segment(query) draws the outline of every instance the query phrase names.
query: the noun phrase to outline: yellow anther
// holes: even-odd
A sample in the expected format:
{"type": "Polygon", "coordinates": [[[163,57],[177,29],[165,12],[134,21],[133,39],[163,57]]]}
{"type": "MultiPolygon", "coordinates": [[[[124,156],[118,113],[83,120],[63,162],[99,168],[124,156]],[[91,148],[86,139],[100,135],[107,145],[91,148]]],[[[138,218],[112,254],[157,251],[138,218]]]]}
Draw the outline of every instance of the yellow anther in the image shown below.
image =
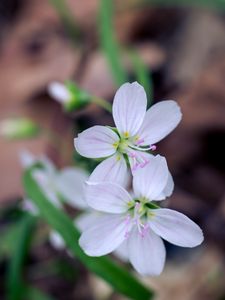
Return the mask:
{"type": "Polygon", "coordinates": [[[151,212],[153,211],[148,211],[148,217],[151,218],[155,216],[155,213],[151,212]]]}
{"type": "Polygon", "coordinates": [[[117,155],[116,159],[118,162],[121,158],[121,156],[119,155],[117,155]]]}
{"type": "Polygon", "coordinates": [[[113,147],[117,149],[119,145],[119,142],[115,142],[114,144],[113,142],[113,147]]]}
{"type": "Polygon", "coordinates": [[[129,208],[133,207],[134,206],[134,202],[133,201],[129,201],[127,204],[129,208]]]}
{"type": "Polygon", "coordinates": [[[125,132],[124,133],[124,137],[127,138],[129,137],[129,132],[127,131],[125,132]]]}
{"type": "Polygon", "coordinates": [[[135,142],[136,141],[138,141],[140,137],[137,135],[134,137],[135,142]]]}

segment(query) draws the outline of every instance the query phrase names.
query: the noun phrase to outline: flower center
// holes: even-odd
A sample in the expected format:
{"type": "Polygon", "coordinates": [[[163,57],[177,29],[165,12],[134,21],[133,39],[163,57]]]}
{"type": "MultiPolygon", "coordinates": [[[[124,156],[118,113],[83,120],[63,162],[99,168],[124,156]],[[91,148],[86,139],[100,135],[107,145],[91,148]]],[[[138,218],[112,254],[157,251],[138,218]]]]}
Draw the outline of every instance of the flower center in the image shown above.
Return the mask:
{"type": "MultiPolygon", "coordinates": [[[[154,217],[155,213],[154,214],[154,209],[159,208],[159,206],[155,204],[154,204],[147,199],[143,197],[143,198],[133,200],[128,203],[128,214],[125,220],[126,224],[129,229],[131,224],[137,226],[139,234],[142,236],[140,237],[145,237],[149,227],[148,222],[150,218],[154,217]]],[[[125,236],[125,238],[129,237],[129,230],[127,230],[125,236]]]]}
{"type": "Polygon", "coordinates": [[[118,135],[120,139],[112,145],[114,146],[114,147],[120,154],[128,156],[132,171],[134,171],[139,167],[143,168],[148,162],[148,160],[144,154],[144,152],[146,152],[150,150],[152,151],[156,150],[156,146],[155,145],[145,146],[140,145],[144,143],[144,139],[139,137],[138,135],[130,137],[129,132],[126,132],[122,135],[120,135],[116,128],[112,128],[118,135]]]}

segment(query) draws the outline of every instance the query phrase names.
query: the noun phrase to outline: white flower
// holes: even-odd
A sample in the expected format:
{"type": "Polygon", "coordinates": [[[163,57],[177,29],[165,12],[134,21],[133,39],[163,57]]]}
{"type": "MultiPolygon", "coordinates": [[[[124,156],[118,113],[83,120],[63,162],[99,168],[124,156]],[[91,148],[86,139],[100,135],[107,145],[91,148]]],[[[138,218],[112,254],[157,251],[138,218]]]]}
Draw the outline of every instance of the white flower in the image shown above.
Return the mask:
{"type": "Polygon", "coordinates": [[[131,84],[127,83],[123,84],[116,93],[113,104],[113,118],[117,128],[111,128],[104,126],[94,126],[84,131],[74,140],[75,148],[80,155],[90,158],[108,158],[99,164],[92,174],[90,180],[98,182],[103,181],[110,181],[122,184],[126,177],[127,169],[126,158],[128,158],[132,171],[144,166],[149,162],[150,154],[146,155],[146,151],[155,149],[155,144],[161,140],[166,136],[177,126],[181,119],[181,114],[180,109],[176,102],[171,100],[160,102],[154,105],[146,112],[147,104],[146,94],[142,86],[135,82],[131,84]]]}
{"type": "MultiPolygon", "coordinates": [[[[61,170],[57,170],[54,165],[47,157],[43,156],[39,158],[33,155],[27,151],[22,151],[20,154],[20,160],[22,165],[25,169],[31,167],[35,163],[39,162],[42,164],[42,168],[35,168],[32,173],[33,177],[39,185],[47,197],[55,206],[60,207],[62,206],[62,200],[67,203],[74,208],[83,209],[87,207],[85,200],[84,193],[84,184],[88,177],[88,174],[83,170],[78,168],[72,167],[67,167],[61,170]]],[[[26,199],[26,201],[23,206],[26,210],[27,207],[31,213],[34,213],[34,208],[35,207],[31,208],[31,204],[28,205],[28,201],[31,201],[26,199]]]]}
{"type": "Polygon", "coordinates": [[[162,238],[176,245],[184,247],[194,247],[203,242],[203,235],[201,230],[198,225],[182,214],[173,210],[165,208],[160,208],[151,201],[155,200],[163,200],[172,193],[171,184],[171,180],[165,158],[158,156],[151,157],[148,165],[144,168],[139,168],[135,173],[133,180],[134,197],[132,197],[124,188],[117,184],[111,182],[91,183],[87,185],[87,191],[86,199],[89,206],[102,213],[95,221],[95,224],[85,230],[82,234],[79,243],[87,255],[92,256],[100,256],[105,255],[119,248],[123,250],[123,255],[128,257],[134,268],[140,273],[144,275],[156,275],[160,274],[163,268],[165,260],[165,249],[162,238]]]}

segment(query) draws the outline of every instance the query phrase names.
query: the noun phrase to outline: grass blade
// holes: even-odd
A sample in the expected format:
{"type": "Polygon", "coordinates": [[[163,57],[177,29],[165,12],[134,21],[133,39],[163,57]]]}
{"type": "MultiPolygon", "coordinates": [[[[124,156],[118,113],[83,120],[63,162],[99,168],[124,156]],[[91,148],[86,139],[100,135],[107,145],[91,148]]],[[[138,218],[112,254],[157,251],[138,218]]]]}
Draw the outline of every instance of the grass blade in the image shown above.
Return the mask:
{"type": "Polygon", "coordinates": [[[127,76],[126,72],[123,67],[121,60],[120,50],[114,34],[113,25],[113,0],[101,0],[100,11],[99,34],[100,32],[100,41],[102,49],[106,57],[111,70],[111,72],[115,82],[118,86],[122,84],[127,81],[127,76]]]}
{"type": "Polygon", "coordinates": [[[27,256],[28,252],[31,242],[32,233],[34,228],[35,222],[35,217],[25,214],[21,222],[18,226],[17,236],[15,238],[14,243],[14,247],[11,259],[8,270],[7,279],[7,300],[18,300],[23,299],[24,288],[24,284],[22,275],[24,263],[27,256]]]}
{"type": "Polygon", "coordinates": [[[136,51],[131,51],[130,54],[133,65],[133,69],[136,76],[136,80],[143,86],[146,92],[148,100],[148,107],[150,107],[153,101],[153,83],[152,78],[150,72],[146,66],[145,65],[141,58],[136,51]]]}

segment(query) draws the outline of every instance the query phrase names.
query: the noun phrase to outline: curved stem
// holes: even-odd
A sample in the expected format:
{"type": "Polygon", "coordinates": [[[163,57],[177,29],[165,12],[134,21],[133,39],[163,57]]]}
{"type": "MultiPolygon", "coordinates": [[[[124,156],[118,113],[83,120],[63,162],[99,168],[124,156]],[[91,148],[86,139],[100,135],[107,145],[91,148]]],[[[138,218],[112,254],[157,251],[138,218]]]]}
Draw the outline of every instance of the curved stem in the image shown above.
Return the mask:
{"type": "Polygon", "coordinates": [[[91,102],[96,104],[103,108],[110,113],[112,113],[112,107],[110,103],[105,100],[101,98],[96,97],[92,97],[91,100],[91,102]]]}

